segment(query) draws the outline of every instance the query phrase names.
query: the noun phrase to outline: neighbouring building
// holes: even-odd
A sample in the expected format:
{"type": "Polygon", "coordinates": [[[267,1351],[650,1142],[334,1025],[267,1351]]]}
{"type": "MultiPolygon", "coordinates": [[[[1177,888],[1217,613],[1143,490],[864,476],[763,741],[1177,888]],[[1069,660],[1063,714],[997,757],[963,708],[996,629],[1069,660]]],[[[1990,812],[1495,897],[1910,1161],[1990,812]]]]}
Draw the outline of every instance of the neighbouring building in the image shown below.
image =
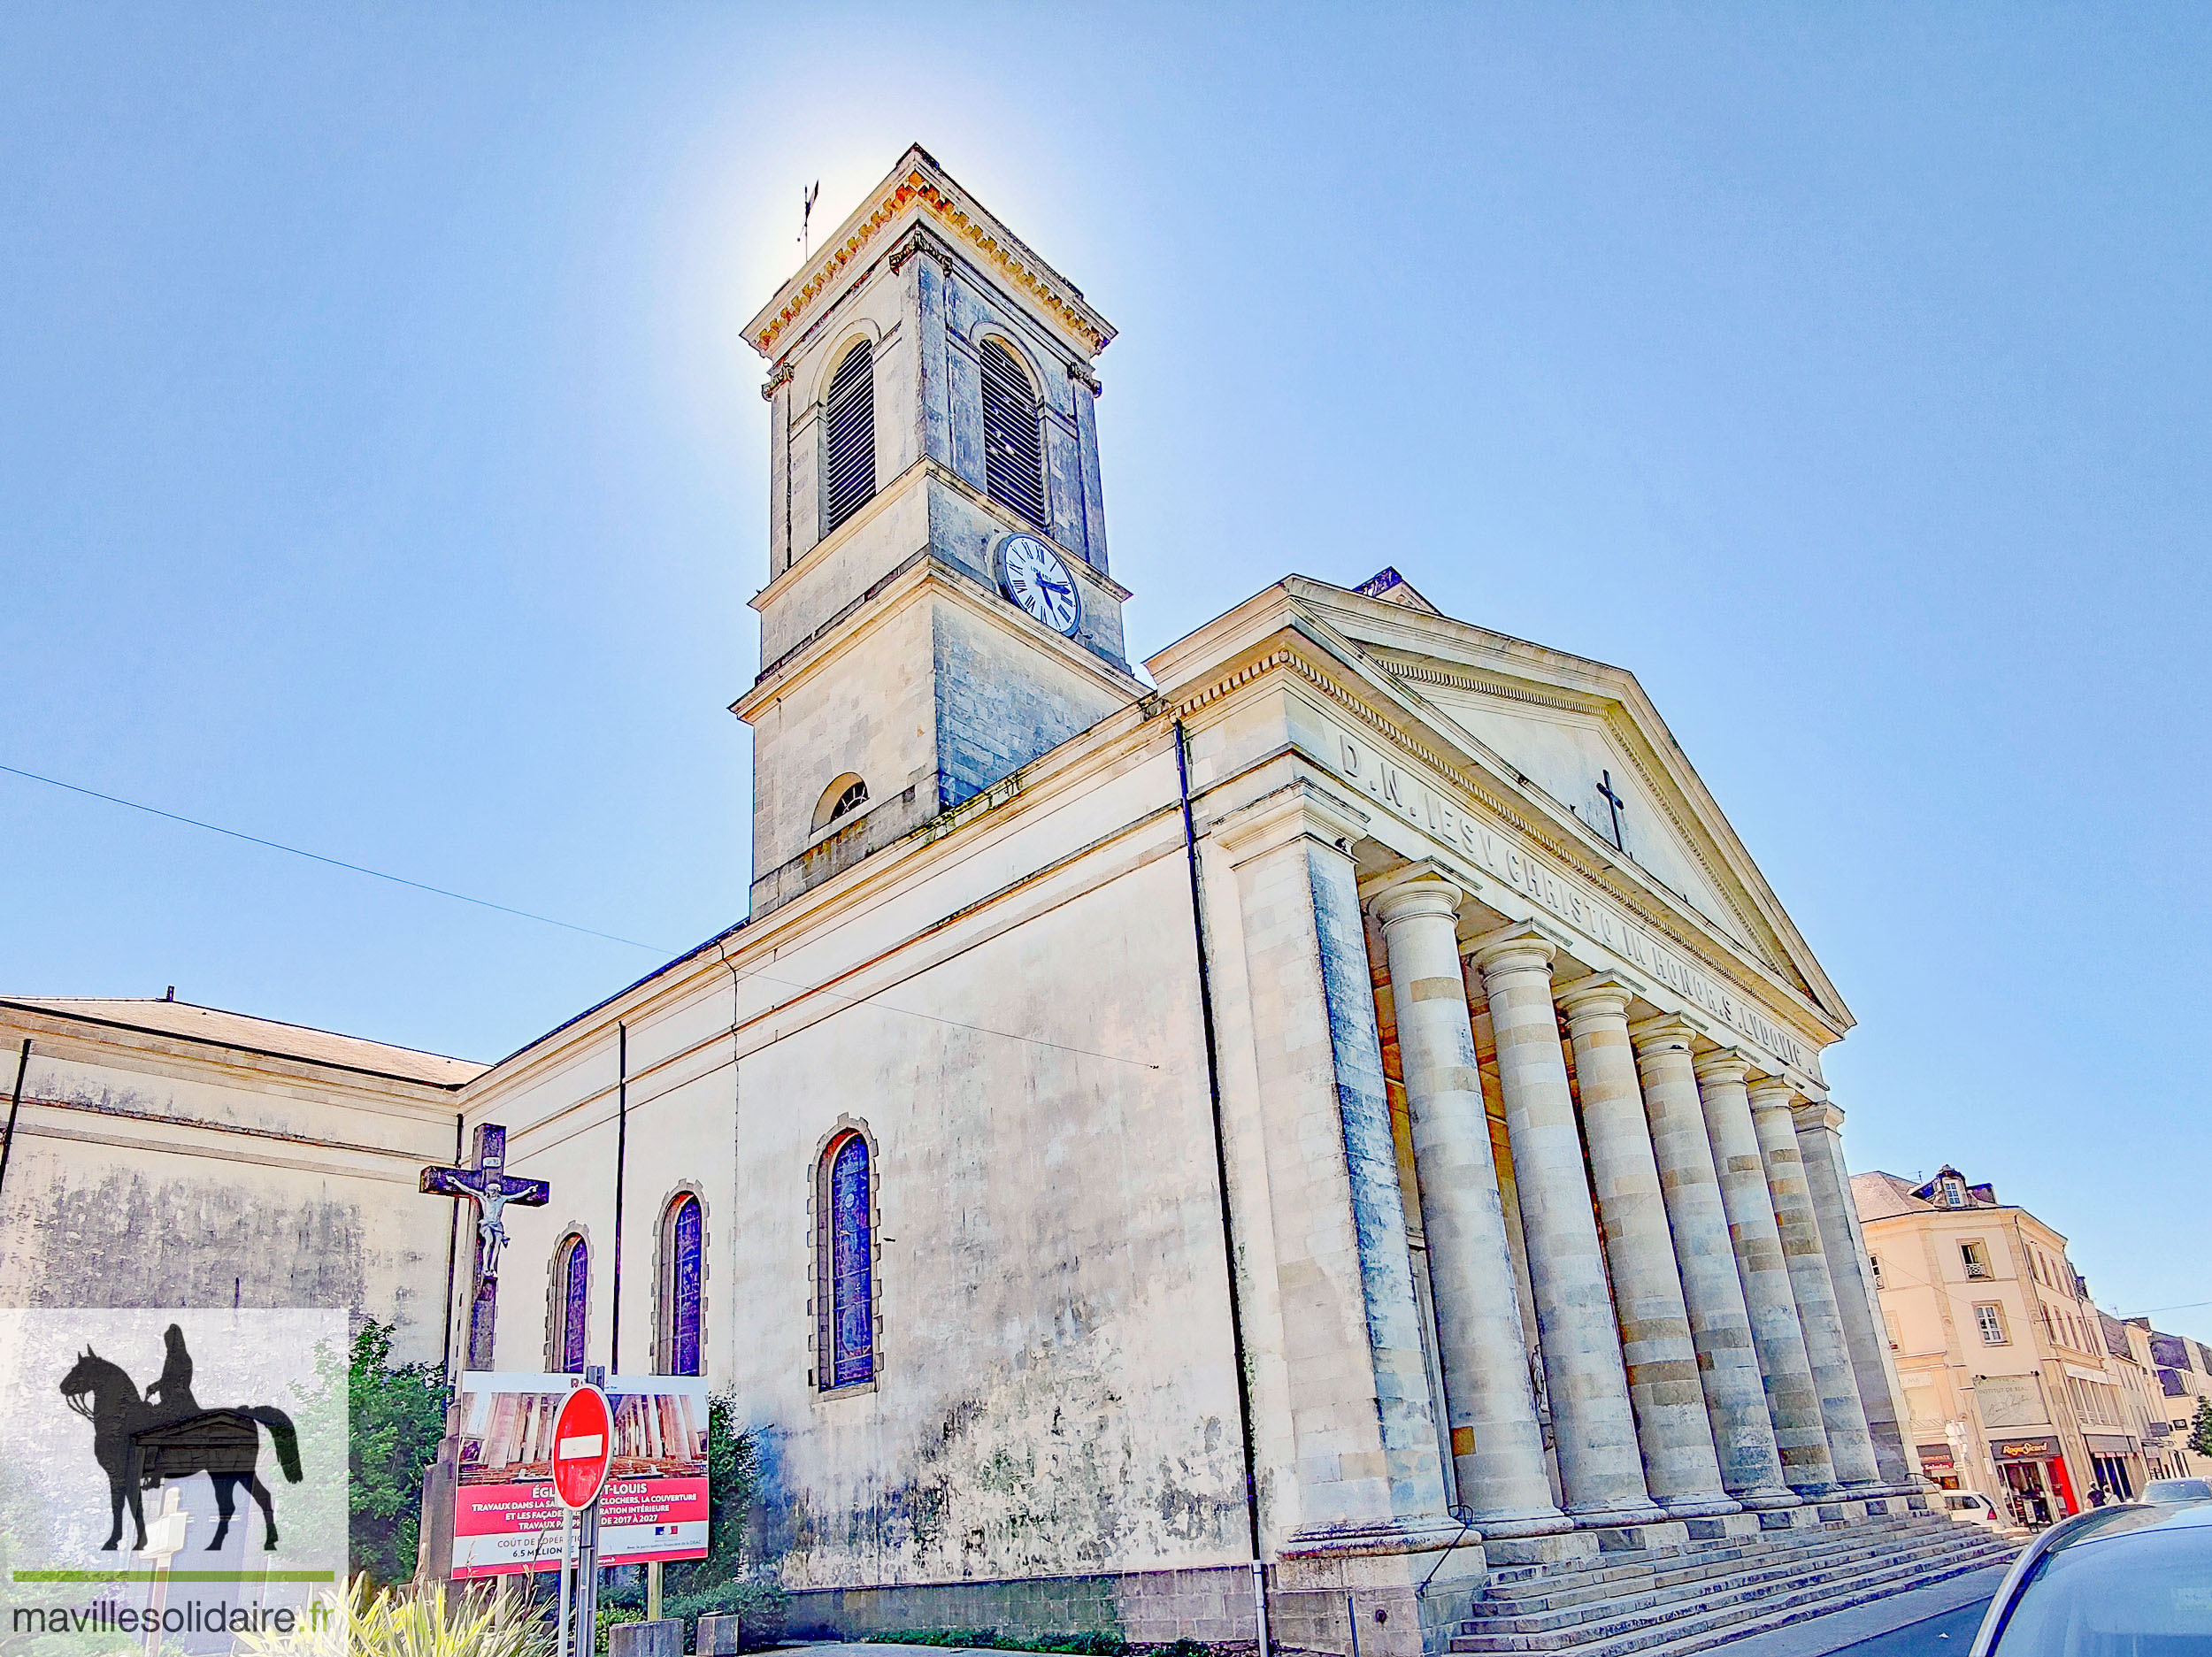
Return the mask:
{"type": "Polygon", "coordinates": [[[2104,1320],[2068,1259],[2065,1237],[2024,1208],[2000,1202],[1991,1185],[1973,1183],[1947,1165],[1924,1183],[1877,1171],[1854,1177],[1853,1189],[1920,1466],[1945,1489],[1975,1489],[2024,1523],[2041,1523],[2079,1510],[2095,1487],[2123,1497],[2139,1491],[2146,1477],[2143,1437],[2147,1400],[2108,1353],[2104,1320]]]}
{"type": "MultiPolygon", "coordinates": [[[[410,1362],[445,1358],[454,1240],[416,1191],[422,1165],[452,1158],[460,1142],[463,1089],[483,1065],[166,999],[78,1000],[17,997],[0,1000],[2,1116],[13,1107],[16,1128],[0,1178],[0,1306],[70,1308],[346,1308],[394,1325],[394,1355],[410,1362]]],[[[163,1355],[157,1338],[144,1355],[150,1380],[163,1355]]]]}
{"type": "MultiPolygon", "coordinates": [[[[1518,1649],[1526,1595],[1563,1595],[1547,1627],[1690,1635],[1796,1615],[1974,1569],[2003,1550],[1932,1514],[1914,1468],[1822,1055],[1853,1024],[1844,1001],[1632,673],[1443,615],[1394,569],[1351,589],[1290,575],[1133,667],[1105,541],[1095,363],[1114,331],[1087,299],[917,148],[815,251],[747,329],[765,360],[771,496],[759,675],[733,707],[756,734],[749,916],[488,1069],[436,1071],[382,1131],[309,1108],[315,1131],[396,1149],[371,1172],[422,1217],[400,1235],[419,1297],[452,1292],[440,1350],[501,1370],[699,1368],[737,1396],[764,1469],[749,1553],[791,1592],[795,1632],[987,1626],[1009,1632],[1250,1641],[1263,1603],[1278,1644],[1381,1657],[1518,1649]],[[496,1277],[452,1203],[397,1191],[399,1156],[446,1162],[457,1140],[438,1106],[550,1201],[508,1208],[496,1277]]],[[[110,1152],[57,1138],[20,1221],[110,1152]]],[[[295,1085],[305,1105],[368,1086],[335,1073],[295,1085]]],[[[357,1272],[320,1292],[381,1305],[381,1277],[357,1272]]],[[[37,1070],[41,1099],[67,1092],[59,1058],[37,1070]]]]}
{"type": "Polygon", "coordinates": [[[2212,1398],[2212,1347],[2189,1338],[2150,1330],[2147,1317],[2128,1320],[2145,1337],[2164,1406],[2173,1477],[2202,1477],[2212,1474],[2212,1459],[2189,1448],[2200,1399],[2212,1398]]]}

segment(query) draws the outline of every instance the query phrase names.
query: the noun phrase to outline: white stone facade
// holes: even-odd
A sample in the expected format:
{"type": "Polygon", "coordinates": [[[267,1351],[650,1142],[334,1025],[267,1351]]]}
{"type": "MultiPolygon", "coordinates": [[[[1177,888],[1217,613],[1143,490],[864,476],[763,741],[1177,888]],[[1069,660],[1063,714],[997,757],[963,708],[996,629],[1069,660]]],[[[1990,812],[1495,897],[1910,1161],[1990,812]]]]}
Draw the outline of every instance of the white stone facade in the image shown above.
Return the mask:
{"type": "MultiPolygon", "coordinates": [[[[1371,1655],[1437,1650],[1494,1567],[1797,1526],[1839,1500],[1901,1495],[1910,1478],[1848,1216],[1819,1056],[1851,1016],[1631,674],[1440,616],[1394,574],[1362,593],[1290,578],[1148,659],[1149,688],[1121,660],[1120,590],[1107,575],[1091,364],[1112,333],[1081,295],[914,150],[749,330],[768,361],[773,501],[761,678],[734,705],[757,732],[755,881],[751,917],[465,1083],[458,1109],[507,1129],[510,1171],[551,1184],[546,1208],[507,1210],[496,1366],[553,1365],[567,1239],[588,1247],[588,1357],[626,1371],[660,1362],[666,1311],[661,1217],[680,1193],[704,1208],[703,1366],[758,1435],[765,1476],[753,1557],[796,1593],[795,1628],[851,1630],[971,1622],[1032,1630],[1249,1640],[1256,1556],[1281,1640],[1334,1647],[1350,1589],[1371,1655]],[[982,459],[973,357],[995,335],[1035,371],[1047,522],[994,498],[982,459]],[[824,506],[822,400],[841,349],[864,338],[875,356],[875,497],[832,529],[824,506]],[[995,551],[1015,532],[1047,540],[1080,590],[1081,623],[1064,637],[1007,601],[995,551]],[[867,1150],[866,1231],[833,1200],[825,1158],[856,1135],[867,1150]],[[831,1360],[862,1331],[863,1379],[831,1360]],[[827,815],[856,778],[865,804],[827,815]]],[[[442,1252],[445,1211],[417,1199],[442,1252]]]]}

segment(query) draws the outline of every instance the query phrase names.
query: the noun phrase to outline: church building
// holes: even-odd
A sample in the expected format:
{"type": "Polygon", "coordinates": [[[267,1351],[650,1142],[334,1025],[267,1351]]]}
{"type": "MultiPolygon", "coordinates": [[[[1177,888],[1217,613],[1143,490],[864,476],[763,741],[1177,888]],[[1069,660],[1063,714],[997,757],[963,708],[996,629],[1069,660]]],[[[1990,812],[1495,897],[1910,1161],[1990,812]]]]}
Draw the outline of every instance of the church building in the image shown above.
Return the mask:
{"type": "Polygon", "coordinates": [[[750,913],[738,924],[486,1070],[422,1071],[378,1120],[423,1162],[502,1128],[505,1173],[549,1186],[543,1206],[509,1205],[496,1278],[469,1272],[476,1216],[381,1175],[348,1185],[367,1235],[412,1232],[410,1339],[459,1369],[701,1372],[737,1396],[764,1467],[750,1554],[790,1591],[795,1634],[949,1627],[1250,1642],[1388,1657],[1444,1651],[1565,1650],[1605,1638],[1607,1593],[1646,1591],[1690,1632],[1798,1615],[1987,1563],[1920,1494],[1821,1059],[1853,1023],[1840,997],[1632,673],[1442,615],[1394,569],[1351,589],[1290,575],[1133,667],[1105,527],[1096,362],[1115,332],[1088,298],[914,148],[749,325],[766,369],[771,502],[759,676],[733,702],[757,743],[750,913]]]}

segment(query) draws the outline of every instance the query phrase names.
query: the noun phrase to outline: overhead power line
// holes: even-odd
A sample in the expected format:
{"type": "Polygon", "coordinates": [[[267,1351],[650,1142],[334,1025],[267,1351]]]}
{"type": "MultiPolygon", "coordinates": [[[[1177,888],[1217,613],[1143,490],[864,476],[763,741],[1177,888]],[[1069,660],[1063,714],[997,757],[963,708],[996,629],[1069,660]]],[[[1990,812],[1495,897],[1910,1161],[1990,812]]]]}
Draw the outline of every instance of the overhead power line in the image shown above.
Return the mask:
{"type": "Polygon", "coordinates": [[[242,841],[465,903],[634,947],[666,958],[675,951],[564,920],[465,894],[182,815],[9,765],[0,764],[0,771],[242,841]]]}
{"type": "MultiPolygon", "coordinates": [[[[251,844],[445,898],[644,950],[665,960],[673,960],[687,952],[643,942],[434,886],[220,825],[0,763],[0,771],[251,844]]],[[[830,988],[826,984],[804,984],[772,975],[757,967],[741,974],[741,980],[756,978],[797,993],[790,999],[821,993],[856,1007],[861,1006],[1022,1044],[1156,1070],[1158,1062],[1105,1053],[897,1006],[876,1000],[873,993],[856,996],[830,988]]]]}

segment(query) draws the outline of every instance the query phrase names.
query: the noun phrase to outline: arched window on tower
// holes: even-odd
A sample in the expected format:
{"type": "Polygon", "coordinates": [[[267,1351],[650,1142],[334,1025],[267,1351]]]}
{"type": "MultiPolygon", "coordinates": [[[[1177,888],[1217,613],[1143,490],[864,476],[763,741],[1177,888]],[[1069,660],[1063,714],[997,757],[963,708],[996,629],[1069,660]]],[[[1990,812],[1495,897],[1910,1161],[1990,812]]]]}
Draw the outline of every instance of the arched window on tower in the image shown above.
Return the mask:
{"type": "Polygon", "coordinates": [[[869,796],[864,781],[856,775],[848,772],[833,779],[818,800],[813,819],[813,827],[818,832],[858,810],[868,803],[869,796]]]}
{"type": "Polygon", "coordinates": [[[1026,372],[1005,345],[995,339],[985,339],[979,352],[984,421],[987,495],[1042,528],[1047,524],[1039,398],[1026,372]]]}
{"type": "Polygon", "coordinates": [[[817,1383],[825,1391],[874,1379],[872,1185],[869,1145],[859,1132],[847,1131],[826,1147],[818,1170],[817,1221],[817,1383]]]}
{"type": "Polygon", "coordinates": [[[588,1244],[580,1234],[570,1233],[556,1250],[549,1349],[557,1371],[580,1374],[585,1367],[588,1328],[589,1275],[588,1244]]]}
{"type": "Polygon", "coordinates": [[[825,533],[839,525],[872,498],[876,489],[872,348],[866,341],[856,342],[839,363],[832,380],[825,412],[825,533]]]}
{"type": "Polygon", "coordinates": [[[659,1373],[694,1377],[701,1373],[701,1341],[703,1220],[698,1198],[686,1192],[674,1197],[664,1210],[661,1231],[661,1278],[657,1297],[659,1323],[657,1346],[659,1373]]]}

